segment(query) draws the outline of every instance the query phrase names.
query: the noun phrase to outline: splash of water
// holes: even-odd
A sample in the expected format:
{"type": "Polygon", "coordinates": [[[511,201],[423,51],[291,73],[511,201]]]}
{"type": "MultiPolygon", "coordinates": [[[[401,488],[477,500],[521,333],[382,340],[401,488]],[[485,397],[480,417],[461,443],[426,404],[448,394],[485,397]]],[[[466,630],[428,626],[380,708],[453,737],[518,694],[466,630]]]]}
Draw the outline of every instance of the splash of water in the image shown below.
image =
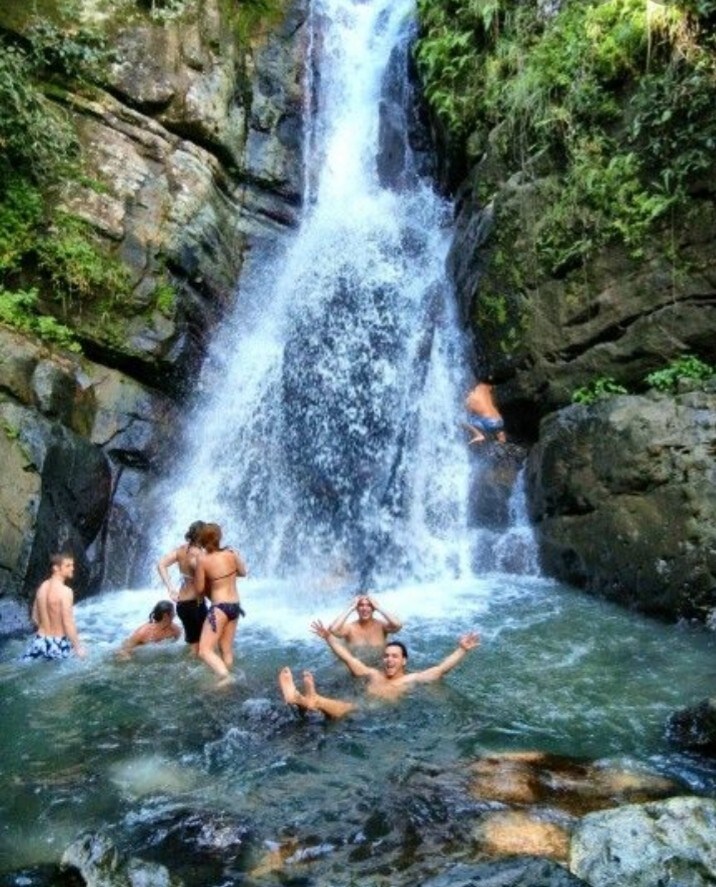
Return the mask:
{"type": "Polygon", "coordinates": [[[284,254],[265,257],[242,282],[235,315],[218,338],[201,382],[206,393],[191,420],[186,450],[172,479],[164,543],[174,545],[191,519],[215,520],[248,558],[253,575],[325,577],[378,584],[463,575],[469,572],[469,537],[465,512],[470,464],[458,426],[467,354],[444,271],[450,207],[408,167],[397,188],[383,185],[377,167],[381,91],[390,54],[405,36],[412,2],[321,0],[312,18],[322,27],[318,106],[307,137],[316,180],[300,227],[284,254]]]}

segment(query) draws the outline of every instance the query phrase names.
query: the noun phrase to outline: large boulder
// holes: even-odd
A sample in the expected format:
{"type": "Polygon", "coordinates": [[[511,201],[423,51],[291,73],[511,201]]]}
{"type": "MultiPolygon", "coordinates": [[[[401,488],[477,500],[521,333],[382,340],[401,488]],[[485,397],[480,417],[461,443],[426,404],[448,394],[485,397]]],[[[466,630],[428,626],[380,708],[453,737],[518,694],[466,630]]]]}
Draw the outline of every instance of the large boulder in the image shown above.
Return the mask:
{"type": "Polygon", "coordinates": [[[672,884],[681,887],[712,887],[716,882],[716,801],[697,797],[677,797],[668,800],[640,805],[630,805],[609,811],[589,814],[580,821],[573,834],[570,850],[570,870],[593,887],[653,887],[658,884],[672,884]]]}
{"type": "Polygon", "coordinates": [[[15,607],[7,601],[8,594],[27,599],[47,573],[49,556],[57,550],[70,549],[78,562],[74,586],[79,598],[103,584],[122,585],[130,578],[142,531],[136,505],[156,477],[176,421],[176,409],[170,400],[119,372],[73,356],[56,353],[21,334],[0,328],[0,461],[4,467],[0,477],[0,597],[3,601],[0,631],[11,631],[23,626],[15,607]],[[121,533],[106,532],[121,526],[121,533]]]}
{"type": "Polygon", "coordinates": [[[133,857],[123,858],[110,838],[103,833],[88,832],[80,835],[64,852],[60,864],[61,871],[76,873],[88,887],[181,887],[183,882],[170,873],[165,866],[133,857]]]}
{"type": "Polygon", "coordinates": [[[619,396],[589,406],[573,405],[546,418],[541,424],[540,439],[529,456],[527,478],[531,515],[534,521],[544,570],[564,581],[596,591],[623,604],[632,605],[645,612],[669,618],[681,616],[704,618],[716,602],[716,462],[713,457],[713,444],[716,434],[716,393],[712,390],[675,395],[619,396]]]}

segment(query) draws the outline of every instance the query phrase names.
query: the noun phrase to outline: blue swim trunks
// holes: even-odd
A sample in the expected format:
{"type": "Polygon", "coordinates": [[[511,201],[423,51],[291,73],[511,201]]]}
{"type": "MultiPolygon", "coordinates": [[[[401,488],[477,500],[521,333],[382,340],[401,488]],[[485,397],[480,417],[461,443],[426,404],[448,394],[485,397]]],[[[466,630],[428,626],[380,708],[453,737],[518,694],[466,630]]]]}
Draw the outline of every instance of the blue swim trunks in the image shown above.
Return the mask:
{"type": "Polygon", "coordinates": [[[469,424],[479,430],[486,433],[496,433],[504,430],[504,421],[500,418],[482,417],[472,415],[469,419],[469,424]]]}
{"type": "Polygon", "coordinates": [[[25,660],[33,660],[42,659],[50,661],[55,660],[60,660],[68,658],[71,652],[72,648],[70,640],[65,636],[45,636],[36,634],[30,643],[22,658],[25,660]]]}

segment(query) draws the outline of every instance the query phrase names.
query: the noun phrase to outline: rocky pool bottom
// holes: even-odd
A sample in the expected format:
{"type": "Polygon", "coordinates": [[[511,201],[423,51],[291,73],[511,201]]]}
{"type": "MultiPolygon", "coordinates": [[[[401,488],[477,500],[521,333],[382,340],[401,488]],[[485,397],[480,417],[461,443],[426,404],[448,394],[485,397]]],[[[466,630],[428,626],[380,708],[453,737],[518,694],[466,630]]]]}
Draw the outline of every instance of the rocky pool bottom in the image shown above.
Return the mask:
{"type": "MultiPolygon", "coordinates": [[[[205,667],[188,659],[183,644],[140,650],[129,664],[113,658],[120,640],[142,621],[160,594],[152,589],[114,593],[78,605],[78,624],[91,650],[88,660],[56,664],[20,663],[23,641],[5,641],[0,654],[3,725],[0,752],[0,885],[35,887],[84,883],[72,868],[61,874],[59,864],[66,850],[79,868],[116,858],[112,884],[182,884],[186,887],[238,884],[377,885],[481,883],[470,874],[487,859],[515,869],[515,854],[538,853],[547,859],[523,863],[529,867],[563,861],[568,838],[585,811],[682,795],[716,798],[716,766],[706,759],[674,751],[664,735],[665,720],[674,710],[712,695],[716,676],[716,636],[700,628],[660,624],[544,580],[498,574],[479,579],[399,588],[378,595],[382,605],[403,617],[412,668],[422,668],[449,653],[462,631],[476,628],[483,644],[439,685],[426,687],[396,705],[370,705],[342,722],[327,722],[317,715],[301,716],[281,701],[275,679],[280,666],[313,670],[320,691],[347,698],[360,697],[361,689],[307,627],[311,617],[328,618],[344,606],[343,595],[251,581],[244,583],[243,603],[249,615],[237,635],[238,685],[218,691],[205,667]],[[132,870],[140,858],[149,868],[132,870]]],[[[561,868],[552,869],[546,884],[574,883],[561,868]]],[[[534,872],[494,884],[543,883],[534,872]]]]}

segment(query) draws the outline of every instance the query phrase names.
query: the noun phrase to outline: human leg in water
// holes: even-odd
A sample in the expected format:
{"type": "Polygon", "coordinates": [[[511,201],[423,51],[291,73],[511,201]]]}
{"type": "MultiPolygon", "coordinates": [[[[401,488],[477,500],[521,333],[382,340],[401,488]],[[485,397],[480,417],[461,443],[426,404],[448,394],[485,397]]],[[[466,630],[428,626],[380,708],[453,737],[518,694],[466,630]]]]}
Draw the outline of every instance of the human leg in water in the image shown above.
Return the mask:
{"type": "Polygon", "coordinates": [[[304,692],[302,693],[296,688],[291,670],[285,666],[279,673],[279,685],[285,702],[306,710],[319,711],[331,718],[340,718],[355,710],[357,706],[351,703],[322,696],[316,692],[314,677],[310,671],[303,671],[303,682],[304,692]]]}

